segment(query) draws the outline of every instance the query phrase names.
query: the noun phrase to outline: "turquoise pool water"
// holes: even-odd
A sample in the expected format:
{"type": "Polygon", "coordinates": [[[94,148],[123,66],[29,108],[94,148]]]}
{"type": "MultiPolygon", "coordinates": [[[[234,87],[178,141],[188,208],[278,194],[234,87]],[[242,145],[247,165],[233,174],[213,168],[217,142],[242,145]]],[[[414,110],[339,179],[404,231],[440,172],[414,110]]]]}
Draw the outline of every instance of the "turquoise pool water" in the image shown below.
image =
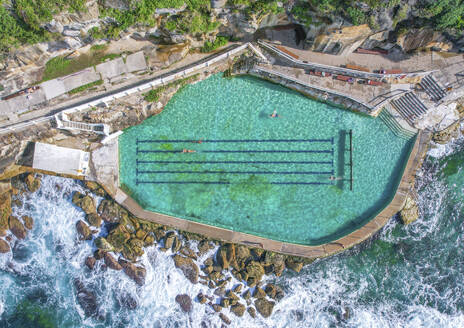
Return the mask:
{"type": "Polygon", "coordinates": [[[284,87],[251,77],[224,78],[218,74],[196,84],[186,86],[171,99],[162,113],[126,130],[119,138],[120,182],[124,189],[146,209],[272,239],[301,244],[316,245],[336,239],[362,226],[389,202],[395,191],[414,141],[396,137],[381,120],[361,115],[312,100],[284,87]],[[353,191],[350,190],[350,171],[349,130],[353,130],[353,191]],[[275,109],[280,117],[269,117],[275,109]],[[343,179],[333,181],[331,177],[343,179]]]}

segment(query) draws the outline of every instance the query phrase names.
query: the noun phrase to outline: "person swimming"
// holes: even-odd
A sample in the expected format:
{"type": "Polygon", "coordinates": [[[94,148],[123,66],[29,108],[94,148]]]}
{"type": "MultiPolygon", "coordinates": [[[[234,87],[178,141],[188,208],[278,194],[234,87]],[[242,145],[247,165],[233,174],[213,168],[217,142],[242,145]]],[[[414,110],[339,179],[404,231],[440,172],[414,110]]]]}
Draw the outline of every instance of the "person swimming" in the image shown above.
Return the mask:
{"type": "Polygon", "coordinates": [[[330,176],[329,179],[329,180],[334,181],[339,180],[343,180],[343,177],[330,176]]]}
{"type": "Polygon", "coordinates": [[[196,143],[201,144],[202,142],[201,138],[200,140],[196,140],[192,141],[192,143],[196,143]]]}
{"type": "Polygon", "coordinates": [[[183,153],[194,153],[197,151],[193,150],[187,149],[184,148],[182,152],[183,153]]]}
{"type": "Polygon", "coordinates": [[[277,110],[274,110],[272,114],[269,116],[272,118],[278,118],[279,117],[279,113],[278,115],[277,110]]]}

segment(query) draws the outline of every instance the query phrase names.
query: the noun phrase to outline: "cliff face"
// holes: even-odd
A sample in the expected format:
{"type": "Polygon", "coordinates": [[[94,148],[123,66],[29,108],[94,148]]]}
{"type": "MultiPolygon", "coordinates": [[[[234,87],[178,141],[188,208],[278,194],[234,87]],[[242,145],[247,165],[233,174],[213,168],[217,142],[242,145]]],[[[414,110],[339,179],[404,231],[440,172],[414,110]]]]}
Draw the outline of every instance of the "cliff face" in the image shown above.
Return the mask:
{"type": "MultiPolygon", "coordinates": [[[[59,13],[39,26],[51,36],[49,41],[13,49],[0,63],[0,77],[4,91],[0,91],[2,95],[23,88],[40,80],[46,62],[51,58],[63,55],[86,53],[94,43],[109,42],[111,48],[117,51],[129,51],[142,48],[155,50],[162,44],[187,44],[189,48],[200,48],[206,40],[213,41],[217,34],[228,36],[233,39],[251,40],[259,29],[296,23],[301,25],[303,46],[307,49],[327,53],[345,55],[359,47],[391,49],[408,52],[421,48],[432,48],[446,51],[464,46],[464,38],[459,38],[459,33],[455,34],[453,45],[443,34],[429,29],[405,29],[409,20],[413,20],[418,11],[414,1],[395,1],[398,5],[390,6],[391,1],[378,1],[386,4],[376,7],[363,6],[361,1],[359,7],[347,8],[319,8],[304,1],[240,0],[215,0],[203,2],[196,7],[187,1],[176,8],[157,9],[147,16],[140,7],[147,1],[131,2],[127,0],[83,1],[85,7],[82,11],[59,13]],[[126,45],[120,47],[121,41],[126,45]]],[[[167,58],[171,55],[162,51],[167,58]]]]}

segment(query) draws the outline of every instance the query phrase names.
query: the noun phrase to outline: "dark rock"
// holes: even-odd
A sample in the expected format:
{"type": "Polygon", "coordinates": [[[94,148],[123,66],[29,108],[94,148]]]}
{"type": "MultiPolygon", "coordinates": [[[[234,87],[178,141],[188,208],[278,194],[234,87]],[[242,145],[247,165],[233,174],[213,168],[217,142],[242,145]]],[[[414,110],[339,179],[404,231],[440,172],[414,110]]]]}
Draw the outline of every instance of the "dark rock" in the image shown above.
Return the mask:
{"type": "Polygon", "coordinates": [[[113,201],[108,200],[104,199],[106,200],[102,200],[98,208],[98,212],[103,220],[110,223],[115,223],[119,222],[121,214],[121,213],[125,211],[116,203],[113,201]]]}
{"type": "Polygon", "coordinates": [[[193,307],[191,298],[188,295],[184,294],[180,294],[182,295],[177,295],[175,299],[176,301],[180,306],[183,311],[188,313],[192,311],[192,307],[193,307]]]}
{"type": "Polygon", "coordinates": [[[173,241],[172,246],[172,252],[175,253],[176,253],[181,249],[182,245],[182,241],[176,236],[173,241]]]}
{"type": "Polygon", "coordinates": [[[197,296],[197,298],[200,304],[205,304],[208,300],[206,296],[202,293],[200,292],[197,296]]]}
{"type": "Polygon", "coordinates": [[[122,270],[122,267],[114,257],[109,253],[105,253],[104,256],[104,261],[107,267],[114,270],[122,270]]]}
{"type": "Polygon", "coordinates": [[[241,284],[239,284],[233,288],[233,291],[236,293],[240,293],[242,290],[243,285],[241,284]]]}
{"type": "Polygon", "coordinates": [[[205,267],[206,266],[211,266],[211,268],[214,264],[213,258],[211,257],[207,258],[204,262],[205,267]]]}
{"type": "Polygon", "coordinates": [[[145,247],[153,245],[155,242],[155,238],[152,234],[148,234],[145,238],[144,241],[144,245],[145,247]]]}
{"type": "Polygon", "coordinates": [[[226,291],[224,287],[219,287],[221,288],[217,288],[214,292],[214,296],[215,295],[222,297],[225,295],[226,291]]]}
{"type": "Polygon", "coordinates": [[[190,247],[185,246],[180,249],[180,253],[185,256],[192,258],[193,260],[197,260],[197,257],[194,251],[189,248],[190,247]]]}
{"type": "Polygon", "coordinates": [[[181,269],[186,278],[190,280],[192,283],[196,284],[198,281],[199,275],[199,271],[198,267],[193,261],[191,258],[180,256],[182,255],[174,255],[174,260],[176,267],[181,269]]]}
{"type": "Polygon", "coordinates": [[[91,240],[92,238],[92,234],[90,229],[88,225],[86,224],[81,220],[79,220],[76,224],[76,228],[81,240],[91,240]]]}
{"type": "Polygon", "coordinates": [[[40,176],[36,176],[32,173],[31,173],[27,175],[25,179],[25,182],[30,192],[34,193],[35,192],[39,189],[41,184],[41,180],[40,176]]]}
{"type": "Polygon", "coordinates": [[[112,251],[114,250],[114,247],[103,237],[99,237],[95,239],[95,244],[98,249],[105,252],[112,251]]]}
{"type": "Polygon", "coordinates": [[[96,263],[96,258],[92,256],[88,256],[85,261],[85,264],[90,270],[94,270],[93,269],[96,263]]]}
{"type": "Polygon", "coordinates": [[[296,261],[291,258],[287,258],[285,262],[287,268],[289,268],[294,271],[298,273],[300,272],[303,267],[303,263],[301,262],[296,261]]]}
{"type": "Polygon", "coordinates": [[[216,259],[217,263],[223,270],[227,270],[231,265],[231,262],[235,262],[235,245],[233,244],[225,244],[219,248],[217,253],[216,255],[216,259]]]}
{"type": "Polygon", "coordinates": [[[247,308],[243,305],[244,304],[238,303],[231,307],[231,312],[235,314],[236,316],[241,317],[242,317],[246,309],[247,308]]]}
{"type": "Polygon", "coordinates": [[[221,299],[221,306],[224,308],[228,308],[230,305],[230,300],[228,298],[225,298],[221,299]]]}
{"type": "Polygon", "coordinates": [[[251,250],[251,254],[255,261],[261,261],[264,250],[259,248],[252,248],[251,250]]]}
{"type": "Polygon", "coordinates": [[[276,276],[280,276],[284,270],[285,268],[285,256],[281,254],[269,251],[264,252],[264,257],[263,262],[266,267],[270,269],[270,272],[275,272],[276,276]]]}
{"type": "Polygon", "coordinates": [[[72,201],[75,205],[79,207],[87,214],[96,213],[95,201],[92,197],[88,195],[84,195],[78,192],[75,192],[72,197],[72,201]]]}
{"type": "Polygon", "coordinates": [[[176,237],[174,234],[175,233],[170,232],[165,236],[164,243],[164,247],[167,249],[171,248],[176,237]]]}
{"type": "Polygon", "coordinates": [[[253,297],[258,298],[265,298],[266,296],[266,294],[263,289],[262,289],[258,287],[256,287],[254,293],[253,292],[253,297]]]}
{"type": "Polygon", "coordinates": [[[257,310],[264,318],[268,318],[272,313],[275,302],[269,301],[264,298],[258,298],[254,303],[255,306],[257,310]]]}
{"type": "Polygon", "coordinates": [[[9,219],[9,228],[12,233],[19,239],[25,239],[27,234],[24,226],[19,219],[14,216],[10,216],[9,219]]]}
{"type": "Polygon", "coordinates": [[[246,278],[247,283],[251,286],[255,284],[261,280],[265,272],[263,267],[260,263],[255,261],[252,261],[248,263],[246,267],[247,279],[246,278]]]}
{"type": "Polygon", "coordinates": [[[135,310],[136,309],[138,305],[137,301],[133,296],[128,293],[123,293],[125,294],[119,295],[118,300],[120,306],[131,310],[135,310]]]}
{"type": "Polygon", "coordinates": [[[231,321],[227,316],[222,313],[220,313],[219,316],[224,323],[228,325],[230,325],[231,321]]]}
{"type": "Polygon", "coordinates": [[[270,283],[266,285],[265,291],[267,295],[271,298],[275,299],[276,293],[276,286],[274,284],[270,284],[270,283]]]}
{"type": "Polygon", "coordinates": [[[121,265],[123,269],[125,274],[135,281],[139,286],[143,286],[145,282],[146,270],[145,268],[137,266],[120,258],[118,261],[120,265],[121,265]]]}
{"type": "Polygon", "coordinates": [[[24,224],[24,225],[28,230],[32,230],[34,222],[33,218],[29,216],[24,216],[22,217],[24,224]]]}
{"type": "Polygon", "coordinates": [[[94,213],[89,213],[91,214],[87,214],[86,217],[87,222],[92,226],[97,227],[97,228],[101,226],[102,222],[102,220],[100,216],[98,214],[94,213]]]}
{"type": "Polygon", "coordinates": [[[210,250],[211,249],[212,249],[211,245],[210,245],[208,240],[203,240],[199,242],[198,247],[199,254],[200,256],[204,254],[210,250]]]}
{"type": "Polygon", "coordinates": [[[10,251],[10,247],[9,245],[5,240],[1,239],[0,240],[0,253],[8,253],[10,251]]]}
{"type": "Polygon", "coordinates": [[[211,289],[214,289],[215,287],[215,286],[214,282],[210,280],[208,283],[208,287],[211,289]]]}
{"type": "Polygon", "coordinates": [[[222,306],[221,306],[218,304],[212,304],[212,308],[213,308],[215,312],[220,312],[222,310],[222,306]]]}
{"type": "Polygon", "coordinates": [[[256,312],[255,308],[251,307],[249,307],[248,306],[247,311],[252,318],[256,318],[256,312]]]}
{"type": "Polygon", "coordinates": [[[98,249],[94,252],[94,256],[96,260],[100,260],[104,258],[104,255],[106,252],[100,249],[98,249]]]}
{"type": "Polygon", "coordinates": [[[78,302],[82,308],[84,312],[87,317],[98,317],[98,306],[96,297],[95,293],[85,287],[83,283],[77,279],[73,282],[76,289],[78,302]]]}

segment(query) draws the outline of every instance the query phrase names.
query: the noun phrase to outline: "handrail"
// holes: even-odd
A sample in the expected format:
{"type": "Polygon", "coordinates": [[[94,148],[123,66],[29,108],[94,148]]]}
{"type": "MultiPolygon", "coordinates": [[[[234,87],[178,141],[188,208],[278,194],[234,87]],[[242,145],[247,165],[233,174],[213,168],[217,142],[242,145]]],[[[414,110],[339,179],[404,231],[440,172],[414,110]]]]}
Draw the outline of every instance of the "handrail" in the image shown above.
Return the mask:
{"type": "Polygon", "coordinates": [[[412,72],[397,74],[383,74],[368,72],[359,71],[340,67],[310,62],[306,63],[300,60],[298,60],[286,54],[282,51],[273,45],[261,40],[256,41],[264,47],[274,52],[280,56],[298,65],[307,67],[312,68],[318,68],[324,70],[328,70],[350,75],[357,77],[368,78],[372,78],[381,79],[390,77],[393,78],[397,78],[405,76],[415,76],[426,75],[438,70],[423,72],[412,72]]]}

